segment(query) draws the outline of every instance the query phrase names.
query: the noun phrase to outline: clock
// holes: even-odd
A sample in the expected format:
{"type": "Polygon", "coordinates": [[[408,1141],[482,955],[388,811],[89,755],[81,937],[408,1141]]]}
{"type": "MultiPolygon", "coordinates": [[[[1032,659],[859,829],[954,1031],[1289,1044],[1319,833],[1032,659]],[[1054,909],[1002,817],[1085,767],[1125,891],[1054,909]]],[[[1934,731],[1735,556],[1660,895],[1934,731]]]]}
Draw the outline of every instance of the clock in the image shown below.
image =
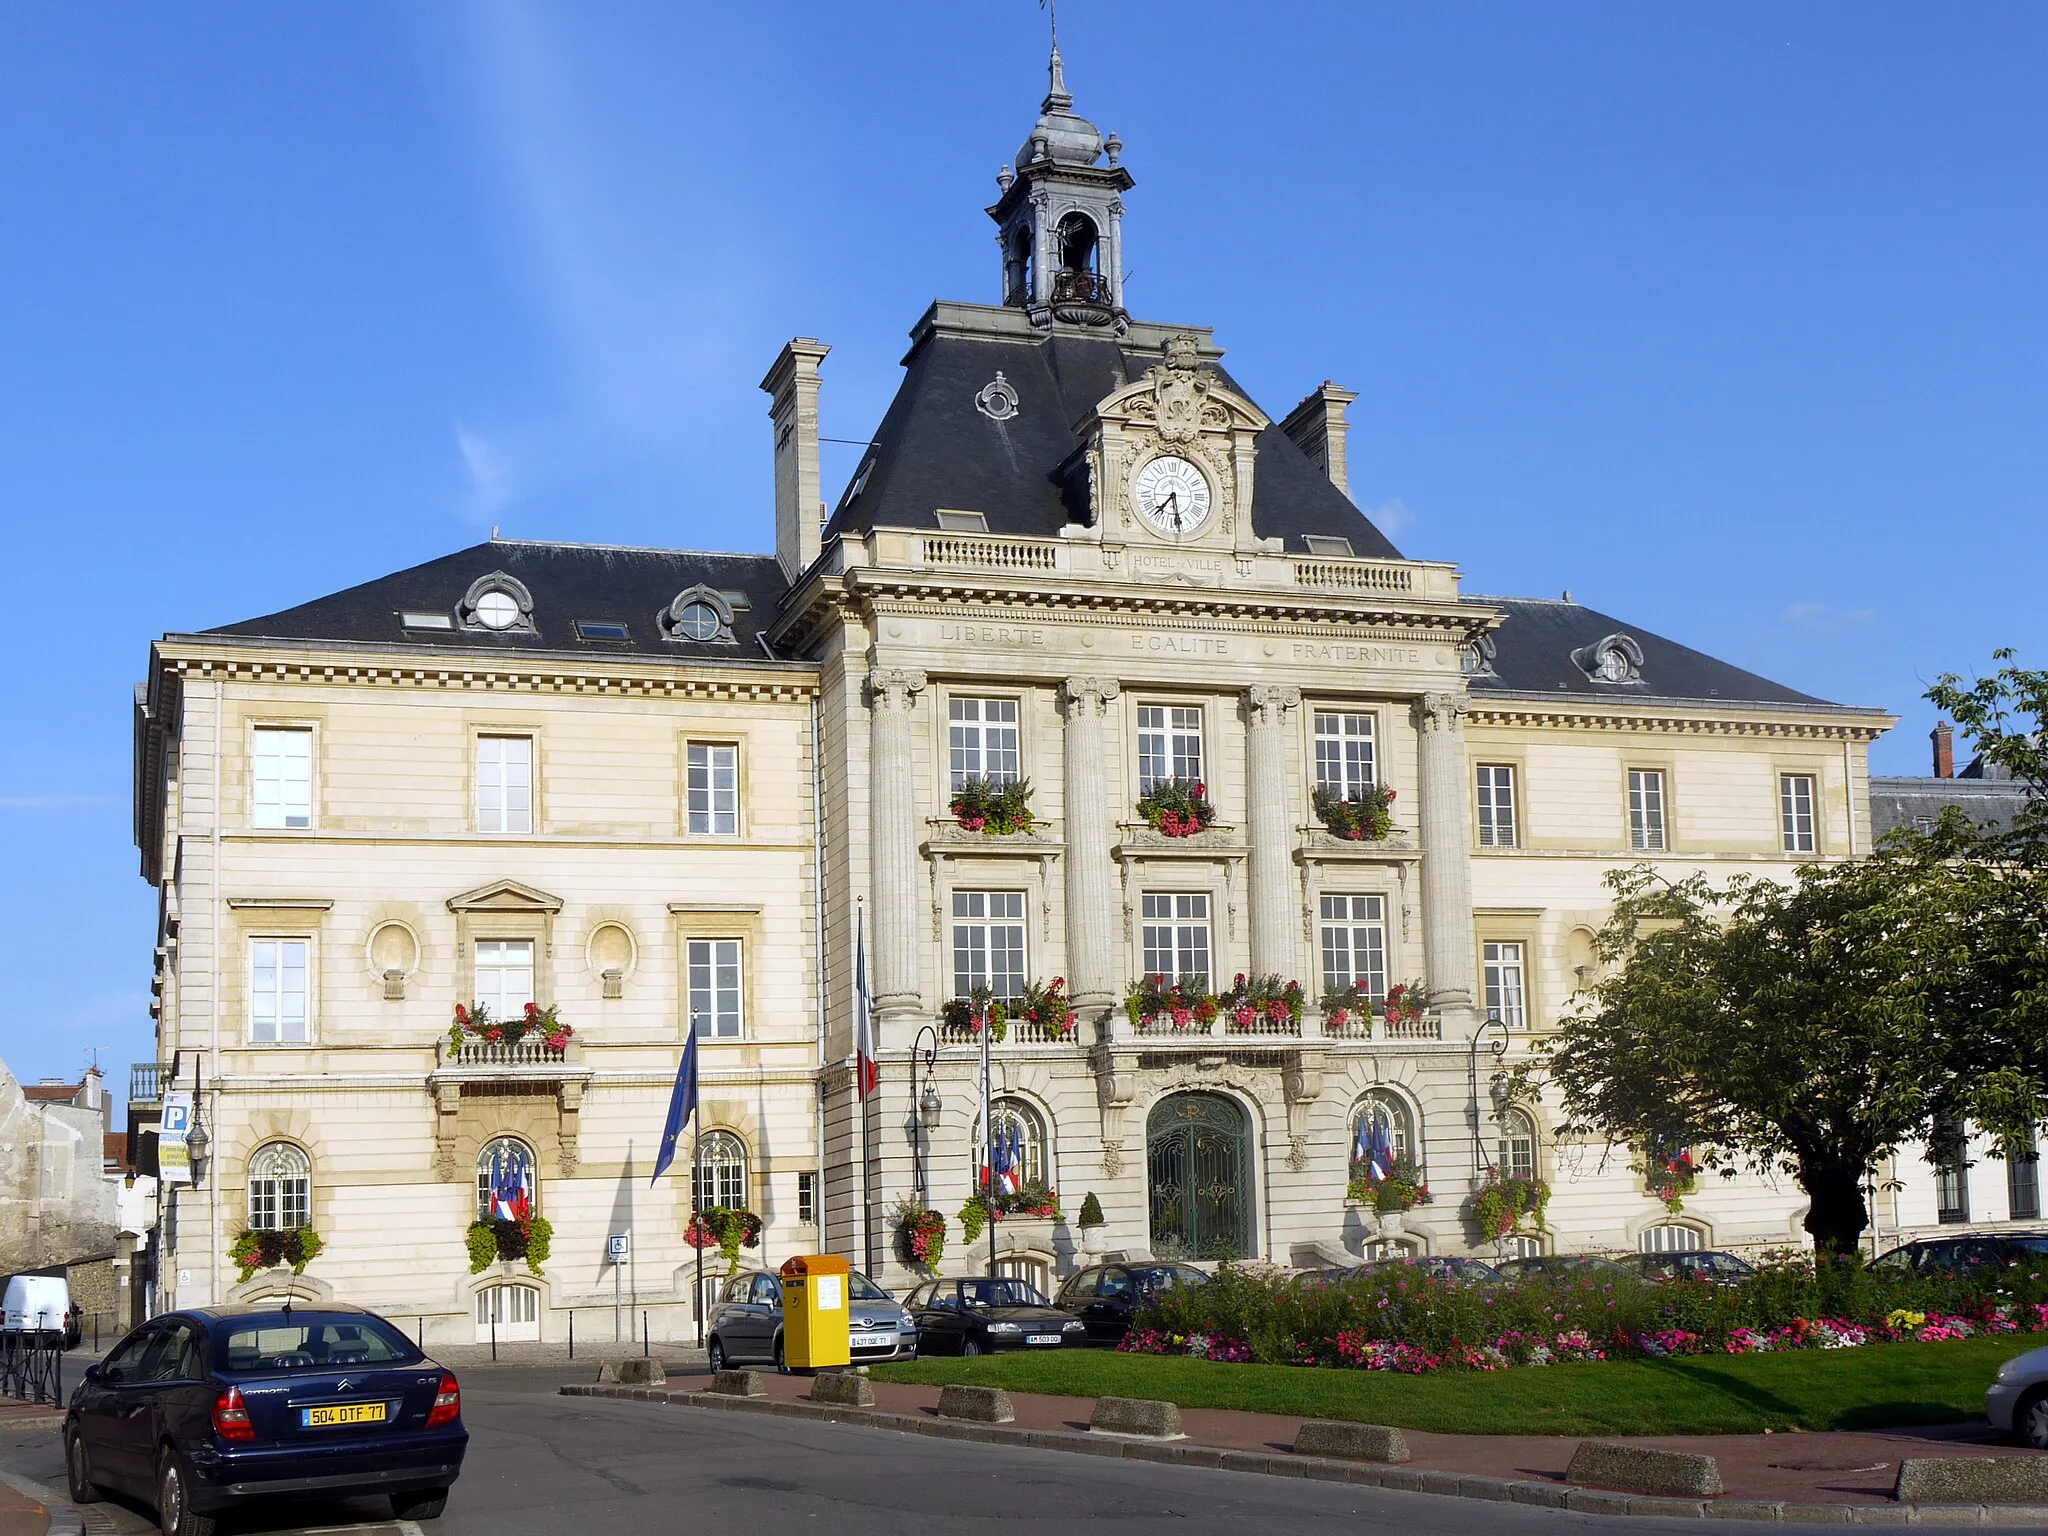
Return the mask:
{"type": "Polygon", "coordinates": [[[1134,500],[1138,513],[1153,529],[1168,535],[1190,535],[1202,528],[1210,516],[1213,506],[1210,485],[1201,471],[1187,459],[1172,455],[1162,455],[1147,462],[1137,473],[1133,482],[1134,500]]]}

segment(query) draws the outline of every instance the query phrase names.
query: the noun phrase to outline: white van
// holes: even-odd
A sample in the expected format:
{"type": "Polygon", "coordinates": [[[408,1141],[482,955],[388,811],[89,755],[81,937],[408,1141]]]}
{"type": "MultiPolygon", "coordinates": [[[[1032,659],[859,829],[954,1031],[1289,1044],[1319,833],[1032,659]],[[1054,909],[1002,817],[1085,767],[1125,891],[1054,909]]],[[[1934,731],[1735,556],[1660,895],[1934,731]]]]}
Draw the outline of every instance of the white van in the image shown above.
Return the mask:
{"type": "Polygon", "coordinates": [[[6,1282],[4,1300],[0,1300],[0,1332],[39,1334],[45,1344],[62,1342],[70,1303],[67,1280],[60,1276],[16,1275],[6,1282]]]}

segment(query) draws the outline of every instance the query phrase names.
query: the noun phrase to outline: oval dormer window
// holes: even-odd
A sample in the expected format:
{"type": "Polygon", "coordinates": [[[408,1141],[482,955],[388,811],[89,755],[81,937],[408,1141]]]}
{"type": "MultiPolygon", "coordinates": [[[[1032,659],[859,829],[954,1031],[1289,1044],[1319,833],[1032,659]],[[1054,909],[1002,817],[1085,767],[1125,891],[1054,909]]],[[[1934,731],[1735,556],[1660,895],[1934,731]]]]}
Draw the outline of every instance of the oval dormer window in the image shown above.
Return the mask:
{"type": "Polygon", "coordinates": [[[516,600],[504,591],[494,590],[485,593],[478,600],[475,611],[476,620],[488,629],[505,630],[518,622],[520,611],[516,600]]]}
{"type": "Polygon", "coordinates": [[[1595,681],[1611,684],[1636,683],[1642,680],[1643,653],[1640,644],[1628,634],[1612,634],[1593,644],[1572,651],[1572,659],[1587,676],[1595,681]]]}
{"type": "Polygon", "coordinates": [[[701,584],[682,591],[658,616],[660,631],[669,641],[735,644],[732,628],[734,607],[731,599],[716,589],[701,584]]]}
{"type": "Polygon", "coordinates": [[[458,607],[458,619],[461,628],[502,633],[510,632],[535,633],[532,596],[524,584],[502,570],[480,577],[471,585],[458,607]]]}
{"type": "Polygon", "coordinates": [[[700,601],[686,604],[676,616],[675,631],[679,637],[700,641],[709,641],[717,638],[722,627],[720,617],[709,604],[700,601]]]}

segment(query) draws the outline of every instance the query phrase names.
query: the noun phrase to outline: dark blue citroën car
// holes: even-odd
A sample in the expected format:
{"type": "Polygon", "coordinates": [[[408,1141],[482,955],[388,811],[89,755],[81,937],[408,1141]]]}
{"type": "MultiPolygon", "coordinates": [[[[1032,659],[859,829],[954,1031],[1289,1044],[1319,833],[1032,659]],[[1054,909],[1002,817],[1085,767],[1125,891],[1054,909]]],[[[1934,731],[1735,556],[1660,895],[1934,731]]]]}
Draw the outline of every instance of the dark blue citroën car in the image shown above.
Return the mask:
{"type": "Polygon", "coordinates": [[[257,1499],[389,1495],[397,1519],[439,1517],[468,1445],[456,1377],[423,1354],[402,1331],[378,1315],[354,1308],[322,1304],[314,1308],[226,1307],[171,1312],[142,1324],[88,1370],[68,1405],[63,1431],[70,1497],[82,1505],[114,1490],[155,1503],[165,1536],[212,1536],[218,1512],[257,1499]]]}

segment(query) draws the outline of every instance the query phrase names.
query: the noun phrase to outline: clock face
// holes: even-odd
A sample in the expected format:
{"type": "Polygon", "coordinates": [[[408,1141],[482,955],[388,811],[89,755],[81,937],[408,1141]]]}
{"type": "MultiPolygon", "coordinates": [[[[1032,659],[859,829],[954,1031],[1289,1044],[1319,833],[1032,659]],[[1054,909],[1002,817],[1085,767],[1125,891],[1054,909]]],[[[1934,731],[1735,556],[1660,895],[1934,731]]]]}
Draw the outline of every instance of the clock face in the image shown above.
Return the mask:
{"type": "Polygon", "coordinates": [[[1152,528],[1169,535],[1193,534],[1207,522],[1213,506],[1209,482],[1192,462],[1174,455],[1153,458],[1140,469],[1134,481],[1134,499],[1139,514],[1152,528]]]}

